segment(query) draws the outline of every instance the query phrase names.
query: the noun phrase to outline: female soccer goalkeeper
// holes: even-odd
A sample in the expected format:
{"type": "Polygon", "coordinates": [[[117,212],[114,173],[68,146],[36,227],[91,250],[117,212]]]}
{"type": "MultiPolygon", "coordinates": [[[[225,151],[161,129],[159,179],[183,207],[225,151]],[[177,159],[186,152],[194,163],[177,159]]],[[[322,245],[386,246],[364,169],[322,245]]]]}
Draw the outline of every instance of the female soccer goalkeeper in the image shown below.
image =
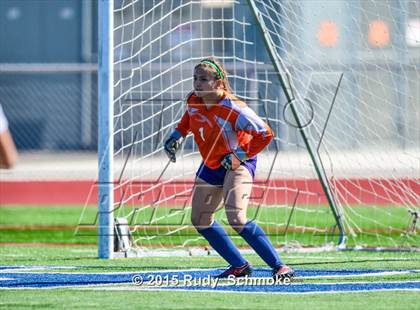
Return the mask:
{"type": "Polygon", "coordinates": [[[257,159],[256,155],[268,145],[273,136],[271,129],[244,103],[240,101],[232,94],[228,81],[227,72],[216,58],[206,58],[194,67],[194,91],[190,93],[187,99],[187,109],[176,129],[165,143],[165,151],[170,159],[175,162],[175,154],[181,143],[182,138],[191,131],[198,146],[203,161],[196,174],[196,179],[192,199],[192,223],[200,234],[205,238],[217,253],[223,257],[230,265],[228,269],[217,277],[223,278],[231,276],[239,277],[252,274],[252,267],[242,256],[220,224],[214,220],[214,213],[223,198],[228,221],[231,226],[256,252],[273,270],[273,278],[294,277],[294,271],[282,262],[263,230],[254,221],[247,221],[246,214],[248,202],[251,192],[253,179],[255,172],[257,159]]]}

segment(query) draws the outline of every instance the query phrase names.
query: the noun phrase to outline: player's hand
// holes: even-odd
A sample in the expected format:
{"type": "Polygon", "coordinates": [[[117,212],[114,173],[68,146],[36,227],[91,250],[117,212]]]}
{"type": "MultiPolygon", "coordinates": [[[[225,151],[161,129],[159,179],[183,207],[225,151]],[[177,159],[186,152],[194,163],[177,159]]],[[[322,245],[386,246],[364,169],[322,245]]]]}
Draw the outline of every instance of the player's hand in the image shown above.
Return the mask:
{"type": "Polygon", "coordinates": [[[170,160],[175,163],[176,161],[176,157],[175,155],[177,151],[180,146],[180,139],[176,139],[175,137],[171,137],[165,142],[164,147],[165,152],[170,160]]]}
{"type": "Polygon", "coordinates": [[[231,154],[224,155],[226,156],[222,159],[221,164],[226,170],[235,170],[240,166],[242,162],[239,159],[234,153],[229,153],[231,154]]]}

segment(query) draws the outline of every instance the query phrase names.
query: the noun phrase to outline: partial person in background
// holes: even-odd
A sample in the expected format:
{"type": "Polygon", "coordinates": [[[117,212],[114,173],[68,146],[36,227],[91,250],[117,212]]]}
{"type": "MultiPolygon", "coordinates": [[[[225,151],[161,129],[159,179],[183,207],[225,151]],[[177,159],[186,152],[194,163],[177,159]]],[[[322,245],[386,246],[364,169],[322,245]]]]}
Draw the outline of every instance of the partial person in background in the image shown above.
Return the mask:
{"type": "Polygon", "coordinates": [[[8,122],[2,108],[0,103],[0,168],[10,169],[14,167],[17,161],[18,156],[15,144],[8,128],[8,122]]]}

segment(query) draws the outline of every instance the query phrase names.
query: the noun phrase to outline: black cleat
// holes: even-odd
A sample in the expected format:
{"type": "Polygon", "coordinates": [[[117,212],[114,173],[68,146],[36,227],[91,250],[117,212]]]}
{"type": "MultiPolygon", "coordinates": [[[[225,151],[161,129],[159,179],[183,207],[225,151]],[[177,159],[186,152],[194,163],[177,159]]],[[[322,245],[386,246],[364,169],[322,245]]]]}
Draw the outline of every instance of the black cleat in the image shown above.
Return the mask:
{"type": "Polygon", "coordinates": [[[274,268],[272,275],[275,280],[279,280],[278,279],[282,280],[286,278],[287,278],[291,279],[295,277],[295,272],[293,269],[286,265],[284,265],[275,270],[274,268]]]}
{"type": "Polygon", "coordinates": [[[247,262],[246,264],[240,267],[235,267],[231,266],[226,270],[222,273],[216,276],[216,278],[228,278],[229,276],[240,277],[249,276],[251,275],[253,270],[251,265],[247,262]]]}

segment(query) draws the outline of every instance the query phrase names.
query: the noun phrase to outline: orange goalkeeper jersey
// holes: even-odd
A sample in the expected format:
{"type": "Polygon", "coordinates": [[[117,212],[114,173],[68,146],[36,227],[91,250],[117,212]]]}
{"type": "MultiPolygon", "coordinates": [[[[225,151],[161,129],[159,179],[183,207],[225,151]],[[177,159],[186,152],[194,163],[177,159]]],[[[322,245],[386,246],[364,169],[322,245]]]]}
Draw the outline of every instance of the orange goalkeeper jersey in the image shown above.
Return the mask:
{"type": "Polygon", "coordinates": [[[208,110],[202,99],[191,92],[187,99],[187,109],[176,129],[184,138],[191,131],[197,144],[205,165],[212,169],[218,169],[221,165],[221,161],[225,155],[235,152],[239,158],[243,161],[254,156],[267,146],[273,137],[273,133],[266,123],[251,109],[247,105],[231,95],[225,94],[219,102],[208,110]]]}

